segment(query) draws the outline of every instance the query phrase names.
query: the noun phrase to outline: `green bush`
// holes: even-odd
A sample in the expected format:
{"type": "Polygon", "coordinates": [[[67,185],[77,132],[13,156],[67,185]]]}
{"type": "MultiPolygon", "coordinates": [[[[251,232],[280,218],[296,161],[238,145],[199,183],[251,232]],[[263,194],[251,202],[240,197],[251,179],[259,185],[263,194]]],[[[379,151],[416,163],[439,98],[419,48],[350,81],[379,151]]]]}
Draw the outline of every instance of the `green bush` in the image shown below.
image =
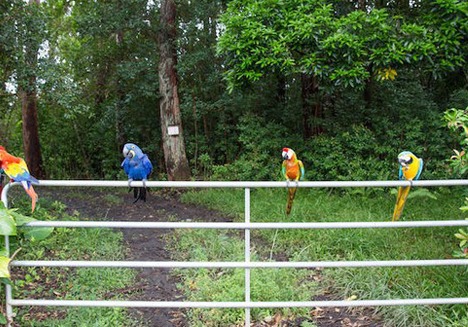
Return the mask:
{"type": "Polygon", "coordinates": [[[289,147],[297,151],[300,159],[300,155],[303,144],[301,136],[281,125],[273,122],[267,122],[264,118],[249,114],[242,117],[238,129],[238,139],[241,150],[237,160],[232,163],[213,167],[212,180],[278,180],[280,176],[282,160],[281,156],[282,148],[289,147]]]}

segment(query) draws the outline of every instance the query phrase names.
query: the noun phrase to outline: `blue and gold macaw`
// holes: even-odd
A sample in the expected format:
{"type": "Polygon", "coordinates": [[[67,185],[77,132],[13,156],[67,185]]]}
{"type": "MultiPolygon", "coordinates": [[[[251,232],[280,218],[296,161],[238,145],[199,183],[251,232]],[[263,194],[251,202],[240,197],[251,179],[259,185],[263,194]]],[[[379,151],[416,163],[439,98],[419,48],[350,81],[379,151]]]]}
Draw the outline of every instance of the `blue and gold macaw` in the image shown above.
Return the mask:
{"type": "MultiPolygon", "coordinates": [[[[408,151],[403,151],[398,155],[399,169],[399,180],[406,180],[410,181],[414,180],[418,180],[421,174],[423,167],[423,161],[421,158],[417,158],[414,154],[408,151]]],[[[410,186],[404,186],[398,188],[398,192],[397,199],[394,210],[392,221],[398,221],[402,213],[403,209],[405,203],[410,190],[410,186]]]]}
{"type": "MultiPolygon", "coordinates": [[[[283,162],[282,165],[282,173],[289,185],[289,181],[297,181],[303,179],[305,173],[304,166],[301,160],[298,160],[296,154],[292,149],[288,148],[283,148],[282,153],[283,162]]],[[[286,214],[290,214],[297,187],[292,187],[288,189],[288,197],[286,210],[286,214]]]]}
{"type": "Polygon", "coordinates": [[[153,169],[152,164],[147,155],[143,153],[141,149],[135,144],[131,143],[128,143],[124,145],[122,153],[125,158],[121,165],[128,177],[129,187],[132,180],[133,181],[142,181],[144,186],[142,187],[133,187],[135,201],[133,202],[136,203],[140,199],[146,202],[146,187],[145,183],[147,180],[153,169]]]}
{"type": "Polygon", "coordinates": [[[39,184],[39,182],[36,178],[31,175],[25,162],[22,158],[16,157],[10,154],[6,151],[4,147],[0,146],[0,184],[4,183],[3,182],[3,172],[10,178],[10,182],[20,182],[26,192],[30,197],[32,201],[32,213],[35,209],[36,203],[38,199],[38,196],[33,187],[32,184],[39,184]]]}

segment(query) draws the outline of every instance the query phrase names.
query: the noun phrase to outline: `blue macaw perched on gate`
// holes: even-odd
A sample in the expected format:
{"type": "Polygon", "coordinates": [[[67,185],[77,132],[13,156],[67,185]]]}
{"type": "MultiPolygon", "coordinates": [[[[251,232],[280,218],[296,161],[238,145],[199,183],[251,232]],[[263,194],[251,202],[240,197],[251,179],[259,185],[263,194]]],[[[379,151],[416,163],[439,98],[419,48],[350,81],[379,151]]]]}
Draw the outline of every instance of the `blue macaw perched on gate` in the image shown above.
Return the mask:
{"type": "MultiPolygon", "coordinates": [[[[421,174],[423,167],[423,161],[421,158],[417,158],[414,154],[408,151],[403,151],[398,155],[399,169],[399,179],[412,181],[413,180],[418,180],[421,174]]],[[[397,199],[394,210],[392,221],[398,221],[402,213],[403,209],[405,203],[410,190],[410,186],[404,186],[398,188],[398,192],[397,199]]]]}
{"type": "MultiPolygon", "coordinates": [[[[297,181],[303,179],[305,173],[304,166],[301,160],[298,160],[296,154],[292,149],[288,148],[283,148],[282,153],[283,162],[282,165],[282,173],[289,185],[289,181],[297,181]]],[[[297,187],[292,187],[288,189],[288,197],[286,210],[286,214],[290,214],[297,187]]]]}
{"type": "Polygon", "coordinates": [[[128,143],[124,145],[122,153],[125,158],[121,165],[128,177],[129,187],[132,181],[143,181],[143,187],[134,187],[133,190],[135,199],[134,203],[141,199],[141,200],[146,201],[146,187],[145,183],[147,180],[153,169],[153,166],[147,155],[135,144],[131,143],[128,143]]]}

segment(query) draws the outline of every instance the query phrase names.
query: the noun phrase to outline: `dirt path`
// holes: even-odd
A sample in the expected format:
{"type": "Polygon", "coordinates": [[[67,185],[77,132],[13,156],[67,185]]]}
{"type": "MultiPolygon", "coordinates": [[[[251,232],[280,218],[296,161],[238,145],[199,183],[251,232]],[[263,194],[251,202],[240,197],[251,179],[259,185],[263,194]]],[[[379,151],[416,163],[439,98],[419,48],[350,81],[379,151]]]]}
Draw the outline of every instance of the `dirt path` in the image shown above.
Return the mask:
{"type": "MultiPolygon", "coordinates": [[[[232,221],[213,211],[191,205],[183,204],[176,200],[177,194],[148,194],[148,202],[140,202],[133,204],[132,193],[124,194],[118,192],[114,201],[109,201],[109,195],[103,192],[93,191],[87,191],[86,196],[77,197],[75,192],[65,191],[60,197],[60,201],[66,204],[68,212],[79,211],[81,216],[112,221],[187,221],[232,221]]],[[[122,229],[126,250],[126,260],[133,261],[171,261],[170,255],[166,250],[166,245],[163,235],[172,231],[157,229],[122,229]]],[[[183,297],[176,287],[177,280],[170,273],[170,269],[144,268],[146,269],[138,269],[137,284],[132,287],[133,291],[137,291],[138,295],[130,300],[165,301],[182,301],[183,297]]],[[[184,310],[170,309],[138,308],[130,310],[136,317],[145,322],[147,326],[156,327],[180,327],[188,325],[184,318],[184,310]]]]}
{"type": "MultiPolygon", "coordinates": [[[[224,216],[218,212],[179,202],[177,194],[150,193],[147,202],[140,202],[133,204],[132,194],[114,193],[110,195],[104,192],[86,190],[86,195],[77,197],[77,191],[61,191],[59,200],[67,205],[67,210],[71,213],[76,210],[84,217],[114,221],[204,221],[208,222],[219,221],[233,221],[228,217],[224,216]]],[[[126,260],[139,261],[171,261],[170,255],[166,250],[166,246],[163,235],[172,231],[170,230],[148,229],[122,229],[126,249],[126,260]]],[[[129,289],[121,292],[138,293],[129,300],[180,301],[184,298],[176,287],[177,280],[170,273],[170,269],[139,269],[137,278],[138,283],[129,289]]],[[[382,323],[374,321],[370,318],[371,311],[365,310],[355,314],[343,308],[327,308],[323,310],[319,309],[311,310],[311,320],[319,327],[382,327],[382,323]]],[[[145,326],[152,327],[183,327],[188,326],[183,310],[171,309],[137,308],[131,310],[135,318],[145,322],[145,326]]],[[[290,321],[277,326],[300,326],[304,319],[295,323],[290,321]]],[[[275,326],[265,322],[257,322],[254,327],[267,326],[275,326]]],[[[321,297],[316,300],[323,300],[327,298],[321,297]]]]}

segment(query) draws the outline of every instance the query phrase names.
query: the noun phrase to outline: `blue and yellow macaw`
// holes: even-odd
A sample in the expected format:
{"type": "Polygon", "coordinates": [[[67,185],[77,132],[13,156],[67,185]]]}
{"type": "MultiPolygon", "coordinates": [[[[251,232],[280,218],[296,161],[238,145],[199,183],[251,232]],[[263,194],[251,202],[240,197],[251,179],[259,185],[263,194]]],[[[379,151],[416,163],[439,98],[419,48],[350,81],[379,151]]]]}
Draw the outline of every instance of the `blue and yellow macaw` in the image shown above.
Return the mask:
{"type": "MultiPolygon", "coordinates": [[[[288,148],[283,148],[282,153],[283,162],[282,165],[282,173],[289,185],[289,181],[294,181],[303,180],[305,172],[304,167],[302,161],[298,160],[296,154],[292,149],[288,148]]],[[[288,197],[286,210],[286,214],[290,214],[297,187],[288,187],[288,197]]]]}
{"type": "Polygon", "coordinates": [[[125,158],[121,165],[128,177],[129,187],[132,180],[133,181],[143,181],[143,187],[133,187],[135,201],[134,202],[135,204],[140,199],[146,202],[146,187],[145,183],[147,180],[153,169],[152,164],[147,155],[143,153],[141,149],[135,144],[131,143],[128,143],[124,145],[122,153],[125,158]]]}
{"type": "MultiPolygon", "coordinates": [[[[399,169],[399,179],[412,181],[413,180],[418,180],[421,174],[423,167],[423,161],[421,158],[417,158],[414,154],[408,151],[403,151],[398,155],[399,169]]],[[[410,190],[410,186],[404,186],[398,188],[398,192],[397,199],[394,210],[392,221],[398,221],[402,213],[403,209],[405,203],[410,190]]]]}
{"type": "MultiPolygon", "coordinates": [[[[32,213],[35,209],[35,206],[38,199],[38,196],[33,188],[32,184],[39,184],[39,181],[37,179],[30,175],[28,168],[25,162],[22,158],[16,157],[10,154],[6,151],[4,147],[0,146],[0,176],[2,171],[10,178],[10,182],[20,182],[28,195],[32,198],[32,213]]],[[[4,179],[0,177],[0,180],[4,179]]]]}

